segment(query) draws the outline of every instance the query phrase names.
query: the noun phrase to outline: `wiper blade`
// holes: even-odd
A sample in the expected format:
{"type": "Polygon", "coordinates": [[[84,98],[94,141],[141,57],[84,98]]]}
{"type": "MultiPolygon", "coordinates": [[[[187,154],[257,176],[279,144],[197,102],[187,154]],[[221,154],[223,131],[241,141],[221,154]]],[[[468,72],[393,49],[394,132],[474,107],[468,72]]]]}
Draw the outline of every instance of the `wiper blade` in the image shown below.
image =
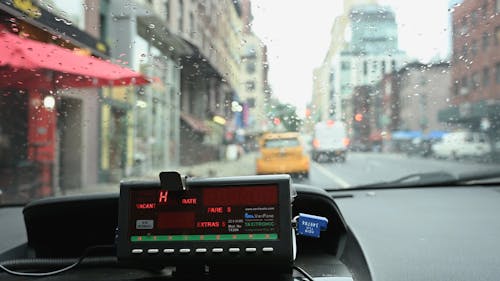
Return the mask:
{"type": "Polygon", "coordinates": [[[366,188],[379,187],[384,188],[389,187],[412,186],[418,185],[419,186],[431,183],[447,182],[456,180],[456,178],[453,174],[446,172],[439,171],[439,172],[416,173],[404,176],[395,180],[389,181],[383,181],[375,183],[368,184],[351,187],[353,189],[366,188]]]}
{"type": "MultiPolygon", "coordinates": [[[[449,172],[442,171],[411,174],[391,181],[385,181],[363,185],[360,185],[347,188],[349,190],[363,189],[384,188],[413,187],[445,186],[450,185],[454,186],[461,185],[465,185],[474,182],[497,178],[500,178],[500,171],[496,170],[487,170],[489,171],[475,172],[471,172],[455,175],[449,172]]],[[[347,189],[326,189],[326,191],[332,191],[345,190],[347,189]]]]}

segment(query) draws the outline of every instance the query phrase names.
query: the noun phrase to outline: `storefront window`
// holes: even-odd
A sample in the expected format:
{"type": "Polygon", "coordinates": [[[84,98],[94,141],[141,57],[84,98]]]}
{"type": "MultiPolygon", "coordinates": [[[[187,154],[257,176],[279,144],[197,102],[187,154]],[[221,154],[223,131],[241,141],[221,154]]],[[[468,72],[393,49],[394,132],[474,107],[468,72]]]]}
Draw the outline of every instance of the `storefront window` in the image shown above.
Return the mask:
{"type": "Polygon", "coordinates": [[[68,0],[54,0],[50,1],[41,1],[41,5],[45,7],[46,9],[61,17],[56,19],[68,25],[73,25],[81,29],[85,29],[85,5],[84,0],[66,1],[68,0]],[[53,1],[53,5],[49,3],[53,1]]]}

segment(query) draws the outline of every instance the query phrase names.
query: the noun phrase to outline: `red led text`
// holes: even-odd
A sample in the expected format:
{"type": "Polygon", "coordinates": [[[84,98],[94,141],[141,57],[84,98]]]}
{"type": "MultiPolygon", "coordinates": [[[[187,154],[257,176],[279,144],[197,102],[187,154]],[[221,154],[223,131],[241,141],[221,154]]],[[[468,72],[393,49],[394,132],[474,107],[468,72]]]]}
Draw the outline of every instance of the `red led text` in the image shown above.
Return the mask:
{"type": "Polygon", "coordinates": [[[195,198],[183,198],[181,201],[182,204],[187,205],[195,205],[197,201],[197,199],[195,198]]]}
{"type": "Polygon", "coordinates": [[[137,205],[136,203],[136,208],[139,209],[153,209],[157,206],[156,205],[155,203],[138,203],[137,205]]]}
{"type": "Polygon", "coordinates": [[[223,207],[208,207],[207,210],[208,213],[223,213],[223,207]]]}
{"type": "Polygon", "coordinates": [[[168,193],[168,191],[160,191],[159,196],[158,202],[161,203],[167,203],[168,193]]]}
{"type": "Polygon", "coordinates": [[[204,221],[202,222],[197,222],[197,224],[196,224],[198,228],[212,228],[219,227],[220,225],[218,221],[204,221]]]}

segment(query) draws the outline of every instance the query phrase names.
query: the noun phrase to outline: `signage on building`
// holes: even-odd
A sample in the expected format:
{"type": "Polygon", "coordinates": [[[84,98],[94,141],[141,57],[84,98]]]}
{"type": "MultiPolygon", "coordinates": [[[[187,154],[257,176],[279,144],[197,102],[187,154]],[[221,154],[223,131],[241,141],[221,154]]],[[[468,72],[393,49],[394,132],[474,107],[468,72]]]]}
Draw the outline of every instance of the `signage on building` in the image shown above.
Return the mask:
{"type": "Polygon", "coordinates": [[[97,55],[109,56],[109,48],[105,43],[100,41],[89,34],[72,25],[65,24],[60,21],[58,16],[39,6],[33,0],[0,0],[0,10],[4,11],[18,18],[42,29],[47,29],[54,33],[61,34],[67,39],[75,45],[82,48],[89,48],[97,55]]]}

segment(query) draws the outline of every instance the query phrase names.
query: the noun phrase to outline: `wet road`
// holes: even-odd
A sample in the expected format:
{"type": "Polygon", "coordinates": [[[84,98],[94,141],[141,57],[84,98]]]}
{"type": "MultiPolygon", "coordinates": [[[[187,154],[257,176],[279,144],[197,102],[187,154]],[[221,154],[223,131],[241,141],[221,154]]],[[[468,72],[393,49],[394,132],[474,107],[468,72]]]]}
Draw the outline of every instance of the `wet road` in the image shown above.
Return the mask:
{"type": "Polygon", "coordinates": [[[310,174],[309,179],[295,179],[294,181],[300,183],[309,184],[325,188],[342,188],[371,183],[394,180],[413,173],[444,171],[455,174],[460,173],[469,173],[474,171],[491,170],[495,169],[500,171],[500,164],[481,163],[471,160],[466,161],[442,160],[430,158],[414,157],[408,157],[403,154],[393,154],[371,153],[353,152],[348,154],[346,162],[342,163],[322,162],[323,163],[311,162],[310,174]]]}

